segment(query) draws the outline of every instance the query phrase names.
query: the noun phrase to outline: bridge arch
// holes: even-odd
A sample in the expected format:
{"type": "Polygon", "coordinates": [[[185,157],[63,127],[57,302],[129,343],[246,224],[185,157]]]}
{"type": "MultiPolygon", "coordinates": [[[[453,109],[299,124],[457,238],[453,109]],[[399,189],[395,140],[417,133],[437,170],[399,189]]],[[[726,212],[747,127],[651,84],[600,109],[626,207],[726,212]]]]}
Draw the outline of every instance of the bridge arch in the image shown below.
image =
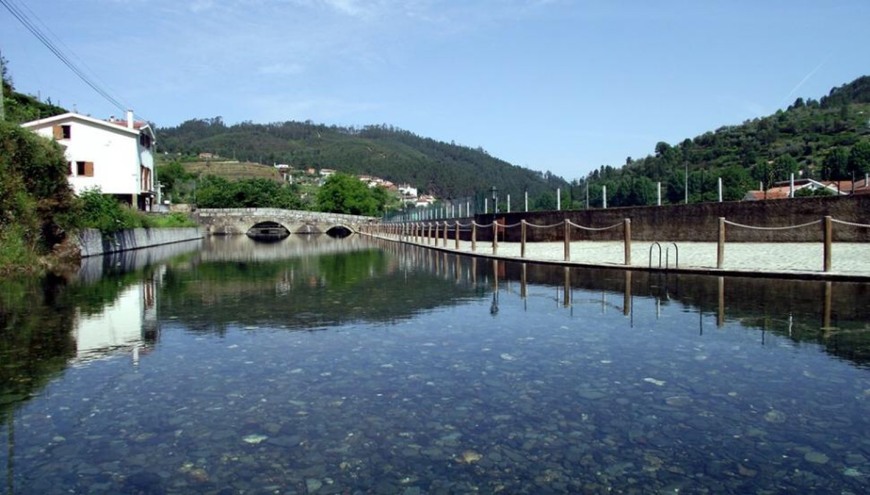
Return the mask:
{"type": "Polygon", "coordinates": [[[267,220],[267,221],[258,222],[247,230],[246,235],[251,238],[263,241],[277,241],[282,240],[290,235],[290,231],[283,225],[277,222],[267,220]]]}
{"type": "Polygon", "coordinates": [[[347,237],[353,234],[355,231],[349,227],[342,225],[335,225],[326,231],[326,234],[332,237],[341,238],[347,237]]]}

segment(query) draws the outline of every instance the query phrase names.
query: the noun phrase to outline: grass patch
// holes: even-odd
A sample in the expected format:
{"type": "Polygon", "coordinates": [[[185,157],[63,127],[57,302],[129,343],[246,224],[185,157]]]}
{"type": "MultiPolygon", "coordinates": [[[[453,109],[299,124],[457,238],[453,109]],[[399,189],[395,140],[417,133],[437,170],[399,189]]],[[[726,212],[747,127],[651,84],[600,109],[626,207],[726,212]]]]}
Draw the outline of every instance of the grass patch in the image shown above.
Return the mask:
{"type": "Polygon", "coordinates": [[[29,241],[23,227],[13,224],[0,231],[0,275],[19,274],[37,274],[42,272],[44,267],[40,261],[40,255],[33,250],[33,243],[29,241]]]}

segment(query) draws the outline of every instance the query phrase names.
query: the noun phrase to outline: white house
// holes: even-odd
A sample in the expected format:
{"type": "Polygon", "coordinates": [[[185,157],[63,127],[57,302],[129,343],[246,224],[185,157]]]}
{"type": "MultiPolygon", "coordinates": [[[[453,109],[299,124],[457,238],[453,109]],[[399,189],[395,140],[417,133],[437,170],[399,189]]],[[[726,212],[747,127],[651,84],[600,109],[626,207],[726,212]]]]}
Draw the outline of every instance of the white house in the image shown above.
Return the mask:
{"type": "Polygon", "coordinates": [[[153,129],[145,122],[134,121],[132,112],[128,110],[126,120],[116,119],[101,120],[75,113],[67,113],[22,124],[22,127],[32,130],[38,134],[56,141],[64,148],[69,165],[69,180],[76,194],[98,187],[102,193],[111,195],[141,210],[150,210],[154,204],[155,188],[154,159],[155,135],[153,129]]]}

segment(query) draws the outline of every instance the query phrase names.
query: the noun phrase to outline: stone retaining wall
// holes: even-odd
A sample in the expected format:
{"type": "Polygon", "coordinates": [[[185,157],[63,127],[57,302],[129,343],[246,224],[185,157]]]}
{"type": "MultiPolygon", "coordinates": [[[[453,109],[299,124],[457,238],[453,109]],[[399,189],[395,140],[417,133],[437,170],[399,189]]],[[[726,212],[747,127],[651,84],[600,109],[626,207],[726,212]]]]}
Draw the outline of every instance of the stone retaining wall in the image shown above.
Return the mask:
{"type": "Polygon", "coordinates": [[[191,228],[140,228],[123,230],[109,236],[104,236],[98,229],[83,229],[78,236],[78,243],[80,247],[82,257],[96,256],[108,253],[119,252],[204,238],[200,227],[191,228]]]}

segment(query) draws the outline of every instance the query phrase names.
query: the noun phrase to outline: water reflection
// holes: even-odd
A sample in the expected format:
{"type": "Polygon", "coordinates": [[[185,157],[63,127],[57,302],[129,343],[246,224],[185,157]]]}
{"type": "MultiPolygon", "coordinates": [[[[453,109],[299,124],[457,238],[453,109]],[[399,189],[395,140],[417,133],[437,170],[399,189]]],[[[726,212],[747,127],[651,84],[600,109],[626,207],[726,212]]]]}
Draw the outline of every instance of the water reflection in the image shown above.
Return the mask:
{"type": "Polygon", "coordinates": [[[868,423],[867,285],[707,277],[503,262],[355,238],[321,244],[315,239],[251,247],[246,237],[209,239],[190,252],[127,272],[123,263],[102,262],[103,278],[6,284],[0,292],[0,437],[7,493],[542,493],[807,492],[860,493],[870,473],[868,423]]]}
{"type": "Polygon", "coordinates": [[[410,259],[414,263],[432,258],[439,261],[420,264],[440,277],[452,273],[466,273],[467,282],[475,286],[478,276],[490,282],[492,293],[491,314],[498,312],[499,281],[505,282],[508,291],[514,290],[510,282],[519,282],[518,293],[526,310],[529,300],[549,299],[573,313],[574,309],[586,305],[599,306],[601,315],[612,309],[629,317],[628,326],[634,327],[635,316],[633,302],[636,297],[652,300],[655,320],[667,319],[670,307],[682,312],[691,311],[697,314],[697,331],[702,336],[706,328],[721,328],[729,322],[736,322],[745,328],[760,330],[759,341],[763,345],[769,333],[782,335],[796,342],[809,342],[823,345],[828,352],[864,366],[870,365],[870,308],[865,304],[870,298],[870,285],[861,283],[820,281],[784,280],[748,277],[719,277],[699,275],[565,267],[561,266],[493,261],[478,265],[475,259],[453,253],[429,251],[424,248],[384,243],[382,249],[391,250],[400,259],[410,259]]]}

